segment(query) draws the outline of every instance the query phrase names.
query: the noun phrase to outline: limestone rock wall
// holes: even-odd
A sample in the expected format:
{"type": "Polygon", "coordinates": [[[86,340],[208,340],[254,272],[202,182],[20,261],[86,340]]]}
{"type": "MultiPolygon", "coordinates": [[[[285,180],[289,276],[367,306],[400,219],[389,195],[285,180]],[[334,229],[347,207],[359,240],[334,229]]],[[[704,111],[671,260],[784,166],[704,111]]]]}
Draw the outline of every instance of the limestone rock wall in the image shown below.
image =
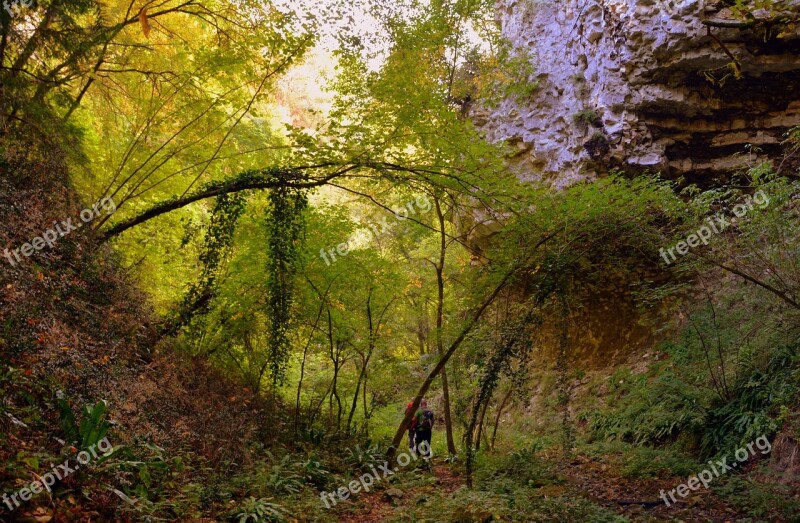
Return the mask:
{"type": "MultiPolygon", "coordinates": [[[[699,0],[499,0],[498,9],[503,32],[516,46],[530,51],[535,63],[539,88],[525,100],[507,100],[491,113],[475,117],[492,140],[506,140],[518,149],[514,164],[523,179],[549,178],[559,187],[617,166],[630,171],[659,171],[671,178],[685,177],[690,182],[709,183],[754,157],[732,155],[745,151],[749,143],[758,147],[755,157],[776,157],[786,130],[800,124],[800,30],[797,25],[759,21],[746,28],[719,27],[741,21],[723,3],[699,0]],[[741,78],[734,78],[729,52],[741,65],[741,78]]],[[[800,13],[800,1],[791,0],[783,14],[800,13]]]]}

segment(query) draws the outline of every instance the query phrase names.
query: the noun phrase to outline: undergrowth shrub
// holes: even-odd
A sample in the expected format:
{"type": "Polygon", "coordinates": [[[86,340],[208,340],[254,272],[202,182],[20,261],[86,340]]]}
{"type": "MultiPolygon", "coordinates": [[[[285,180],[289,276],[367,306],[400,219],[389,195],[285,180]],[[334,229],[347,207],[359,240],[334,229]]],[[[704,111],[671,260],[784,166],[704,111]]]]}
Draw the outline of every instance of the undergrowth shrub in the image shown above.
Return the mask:
{"type": "Polygon", "coordinates": [[[580,496],[569,495],[568,490],[562,486],[554,486],[551,491],[545,492],[520,485],[504,493],[485,490],[481,487],[477,489],[460,489],[448,496],[437,495],[420,499],[416,504],[408,506],[404,513],[398,514],[388,521],[395,522],[434,521],[444,523],[481,523],[489,521],[506,521],[521,522],[544,521],[572,523],[577,521],[591,523],[614,523],[628,521],[610,510],[600,506],[580,496]]]}
{"type": "Polygon", "coordinates": [[[300,460],[298,469],[300,474],[304,481],[320,489],[325,489],[333,478],[333,474],[326,468],[324,464],[315,457],[313,456],[301,461],[300,460]]]}
{"type": "Polygon", "coordinates": [[[349,469],[353,471],[358,471],[367,472],[371,470],[373,466],[377,467],[384,462],[385,450],[377,443],[368,443],[363,448],[359,445],[346,449],[345,454],[345,461],[349,469]]]}
{"type": "Polygon", "coordinates": [[[792,347],[781,347],[771,354],[766,365],[759,365],[753,357],[740,366],[738,376],[730,389],[731,400],[719,400],[715,402],[700,430],[701,452],[704,457],[730,453],[762,436],[770,437],[778,431],[800,395],[800,344],[792,347]]]}
{"type": "Polygon", "coordinates": [[[590,428],[592,439],[618,440],[640,445],[653,445],[673,441],[682,431],[694,431],[704,423],[703,394],[697,388],[684,382],[674,372],[667,370],[651,379],[644,375],[632,377],[633,382],[629,382],[627,394],[619,399],[617,408],[609,411],[595,411],[591,417],[590,428]]]}
{"type": "Polygon", "coordinates": [[[269,451],[265,451],[266,460],[260,461],[247,468],[246,472],[235,477],[231,481],[231,496],[244,495],[253,496],[259,499],[274,496],[299,494],[308,484],[317,489],[325,489],[335,480],[335,476],[324,462],[314,456],[305,456],[293,454],[286,454],[280,460],[269,451]]]}
{"type": "Polygon", "coordinates": [[[647,448],[638,448],[627,456],[620,469],[622,476],[629,477],[656,477],[662,474],[684,476],[690,476],[696,473],[701,467],[696,461],[666,450],[658,450],[647,448]]]}
{"type": "Polygon", "coordinates": [[[491,488],[501,491],[507,491],[506,483],[523,485],[531,487],[536,487],[563,482],[552,464],[535,455],[544,448],[538,440],[523,448],[512,452],[500,458],[491,455],[479,454],[476,462],[477,482],[487,488],[491,488]]]}
{"type": "Polygon", "coordinates": [[[800,502],[797,498],[796,491],[790,485],[764,484],[739,476],[730,476],[723,481],[715,483],[712,487],[715,493],[733,505],[736,509],[746,513],[752,517],[762,520],[767,518],[771,521],[798,521],[798,514],[800,514],[800,502]]]}
{"type": "Polygon", "coordinates": [[[229,521],[237,523],[282,523],[287,521],[286,511],[281,506],[266,499],[258,499],[251,497],[241,502],[231,513],[229,517],[229,521]]]}

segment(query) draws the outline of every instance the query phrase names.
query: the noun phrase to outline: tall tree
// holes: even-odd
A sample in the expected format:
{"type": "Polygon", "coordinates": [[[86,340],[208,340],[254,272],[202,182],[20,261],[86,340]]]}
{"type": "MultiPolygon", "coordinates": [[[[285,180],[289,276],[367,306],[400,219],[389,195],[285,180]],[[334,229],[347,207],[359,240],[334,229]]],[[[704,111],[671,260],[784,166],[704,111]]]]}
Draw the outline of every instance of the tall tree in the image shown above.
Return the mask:
{"type": "MultiPolygon", "coordinates": [[[[433,196],[438,225],[439,239],[439,255],[434,265],[436,274],[437,290],[436,325],[436,339],[437,351],[440,358],[444,357],[444,340],[443,342],[445,281],[444,275],[448,241],[445,229],[446,224],[441,199],[437,194],[433,196]]],[[[450,396],[446,364],[441,371],[444,414],[448,452],[452,455],[458,454],[454,441],[451,415],[450,396]]]]}

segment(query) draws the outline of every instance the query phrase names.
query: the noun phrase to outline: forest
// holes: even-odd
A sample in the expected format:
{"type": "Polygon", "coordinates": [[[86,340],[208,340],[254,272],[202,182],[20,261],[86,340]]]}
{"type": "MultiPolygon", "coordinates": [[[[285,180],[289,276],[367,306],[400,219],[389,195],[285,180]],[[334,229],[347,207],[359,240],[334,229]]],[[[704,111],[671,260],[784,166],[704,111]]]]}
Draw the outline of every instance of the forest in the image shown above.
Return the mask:
{"type": "Polygon", "coordinates": [[[800,522],[800,3],[793,0],[498,0],[4,0],[0,10],[0,517],[2,522],[567,522],[800,522]]]}

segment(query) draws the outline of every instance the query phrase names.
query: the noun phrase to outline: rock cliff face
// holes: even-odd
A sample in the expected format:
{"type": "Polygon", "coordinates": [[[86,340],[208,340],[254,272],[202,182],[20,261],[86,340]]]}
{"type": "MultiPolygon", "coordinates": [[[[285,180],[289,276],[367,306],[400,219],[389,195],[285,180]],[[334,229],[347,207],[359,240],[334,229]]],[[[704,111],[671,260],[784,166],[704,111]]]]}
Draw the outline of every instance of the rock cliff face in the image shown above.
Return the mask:
{"type": "Polygon", "coordinates": [[[754,11],[754,18],[739,17],[721,2],[697,0],[558,0],[500,0],[498,6],[503,32],[517,47],[530,51],[535,63],[539,88],[526,100],[507,100],[490,114],[478,118],[492,140],[506,140],[518,149],[515,165],[523,179],[548,178],[559,187],[616,167],[635,172],[658,171],[671,178],[685,177],[687,181],[708,184],[751,159],[777,157],[785,131],[800,124],[800,24],[790,23],[800,12],[800,0],[790,0],[779,13],[754,11]]]}

